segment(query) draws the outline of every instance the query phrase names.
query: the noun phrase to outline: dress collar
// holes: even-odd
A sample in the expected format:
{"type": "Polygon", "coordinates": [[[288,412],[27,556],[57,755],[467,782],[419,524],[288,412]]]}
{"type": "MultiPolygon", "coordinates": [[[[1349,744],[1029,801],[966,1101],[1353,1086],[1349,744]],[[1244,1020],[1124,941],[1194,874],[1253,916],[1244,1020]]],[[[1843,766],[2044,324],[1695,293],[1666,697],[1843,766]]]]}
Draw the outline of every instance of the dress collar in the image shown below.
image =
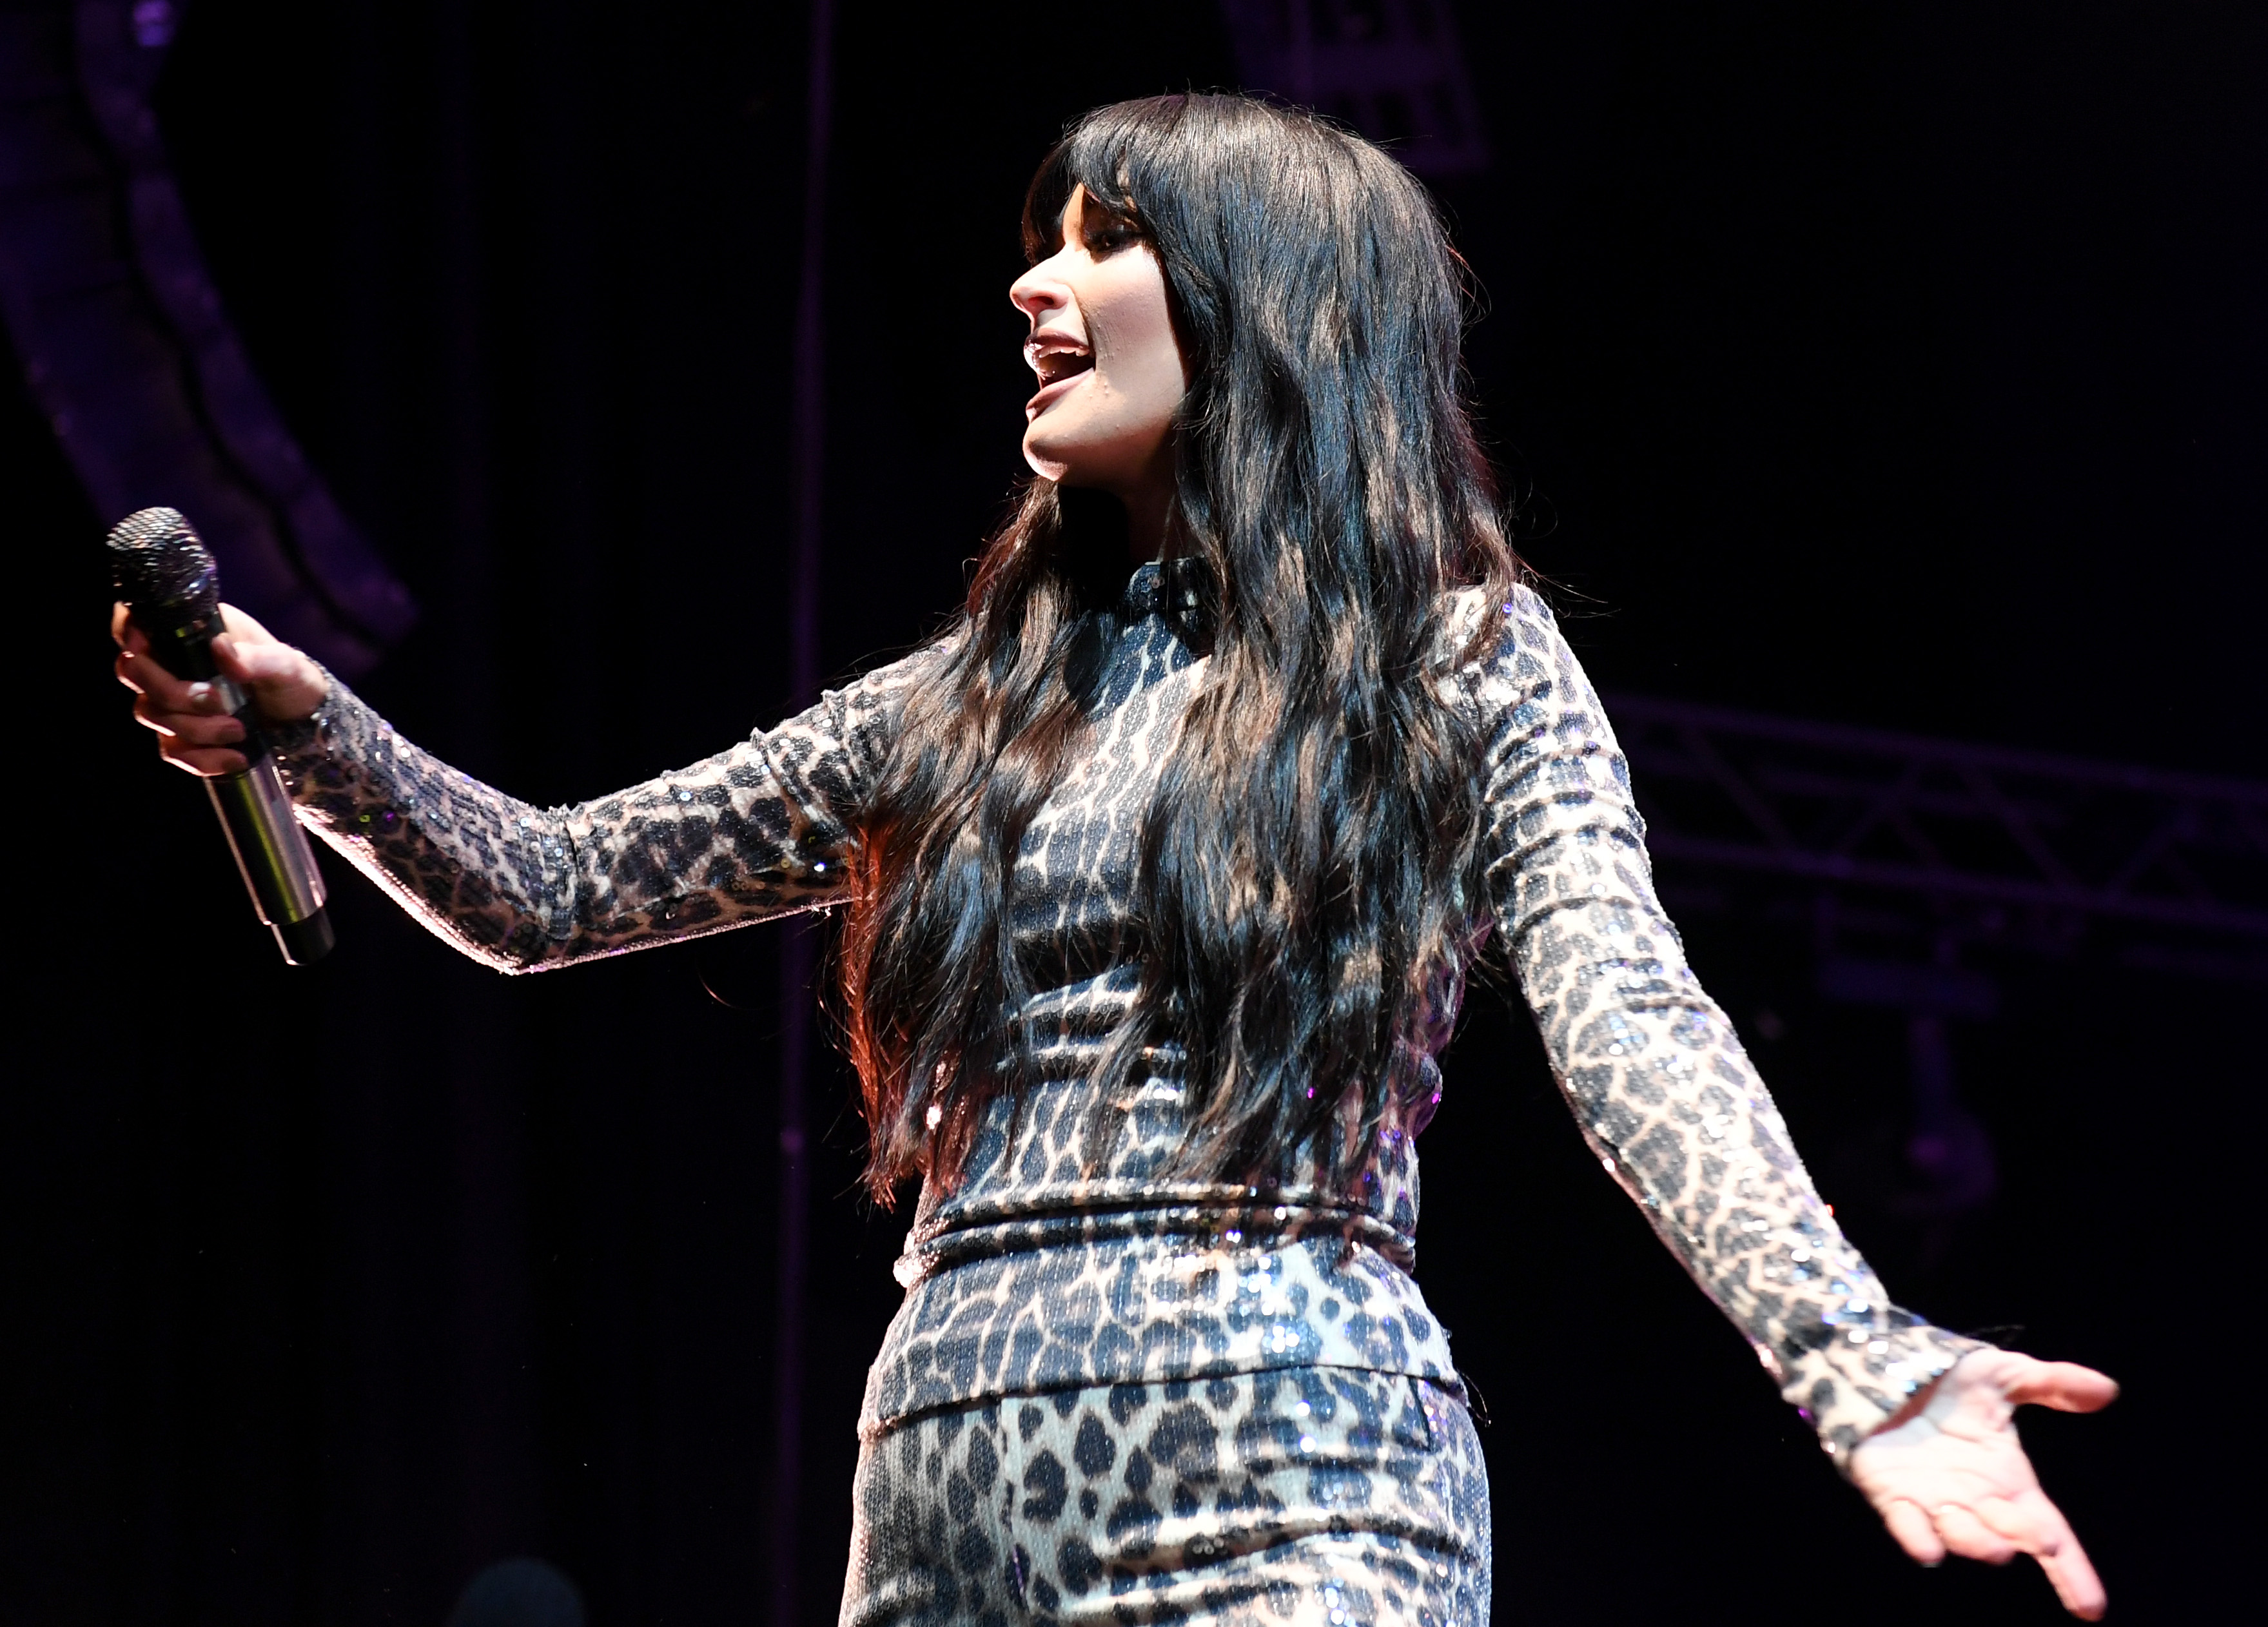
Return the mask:
{"type": "Polygon", "coordinates": [[[1195,615],[1201,602],[1197,585],[1203,566],[1197,560],[1183,557],[1167,561],[1151,560],[1135,568],[1121,596],[1120,613],[1125,619],[1135,620],[1164,614],[1175,607],[1185,616],[1195,615]]]}

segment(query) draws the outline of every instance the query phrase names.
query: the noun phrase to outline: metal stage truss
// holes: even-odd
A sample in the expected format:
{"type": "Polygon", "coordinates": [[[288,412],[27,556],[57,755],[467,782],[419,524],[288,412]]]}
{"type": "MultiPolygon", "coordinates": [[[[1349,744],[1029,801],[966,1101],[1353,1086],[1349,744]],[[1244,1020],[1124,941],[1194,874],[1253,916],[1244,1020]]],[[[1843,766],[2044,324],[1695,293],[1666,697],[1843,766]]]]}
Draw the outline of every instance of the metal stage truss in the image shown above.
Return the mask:
{"type": "Polygon", "coordinates": [[[1993,1014],[1999,989],[1973,959],[1978,951],[2106,955],[2135,968],[2241,983],[2268,983],[2268,785],[1631,696],[1607,699],[1631,770],[1661,888],[1674,912],[1719,909],[1778,921],[1811,939],[1819,993],[1833,1000],[1896,1009],[1906,1015],[1914,1096],[1907,1208],[1918,1218],[1950,1216],[1982,1203],[1995,1184],[1990,1142],[1955,1095],[1948,1023],[1993,1014]]]}

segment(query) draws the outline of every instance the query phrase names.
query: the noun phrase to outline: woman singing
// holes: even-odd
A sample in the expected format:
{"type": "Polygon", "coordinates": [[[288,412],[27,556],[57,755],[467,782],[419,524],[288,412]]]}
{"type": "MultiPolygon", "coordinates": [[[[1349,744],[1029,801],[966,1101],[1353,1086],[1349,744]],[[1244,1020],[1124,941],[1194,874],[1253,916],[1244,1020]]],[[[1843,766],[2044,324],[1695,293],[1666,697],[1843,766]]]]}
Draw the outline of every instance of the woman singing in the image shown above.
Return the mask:
{"type": "MultiPolygon", "coordinates": [[[[1559,1083],[1593,1148],[1913,1557],[2035,1556],[2073,1613],[2098,1616],[2103,1591],[2009,1425],[2021,1402],[2089,1411],[2111,1399],[2109,1379],[1956,1337],[1896,1307],[1820,1201],[1730,1024],[1698,986],[1655,896],[1623,757],[1580,667],[1513,555],[1461,398],[1462,268],[1423,189],[1376,147],[1300,113],[1231,96],[1170,96],[1089,114],[1041,166],[1023,217],[1030,267],[1011,289],[1037,380],[1022,446],[1036,478],[983,557],[963,608],[935,642],[685,771],[574,807],[534,808],[450,770],[399,736],[318,665],[232,611],[224,665],[260,702],[303,820],[441,937],[499,970],[535,971],[821,907],[844,912],[840,996],[863,1088],[875,1195],[918,1175],[922,1196],[897,1273],[908,1291],[866,1388],[844,1623],[991,1620],[1484,1623],[1491,1588],[1487,1479],[1447,1338],[1410,1274],[1418,1206],[1417,1154],[1469,968],[1491,936],[1516,969],[1559,1083]]],[[[151,661],[122,619],[120,671],[169,759],[200,775],[240,767],[239,725],[151,661]]]]}

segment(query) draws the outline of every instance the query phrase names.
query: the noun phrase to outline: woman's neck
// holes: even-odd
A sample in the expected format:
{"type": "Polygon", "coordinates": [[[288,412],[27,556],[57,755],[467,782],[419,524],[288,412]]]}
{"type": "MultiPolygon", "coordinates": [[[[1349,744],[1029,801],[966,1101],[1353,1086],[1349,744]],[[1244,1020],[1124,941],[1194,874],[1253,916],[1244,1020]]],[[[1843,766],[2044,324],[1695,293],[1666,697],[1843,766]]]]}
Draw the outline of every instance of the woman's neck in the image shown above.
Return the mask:
{"type": "Polygon", "coordinates": [[[1170,483],[1161,486],[1149,485],[1123,496],[1128,519],[1128,541],[1130,562],[1138,564],[1160,558],[1165,553],[1172,512],[1174,493],[1170,483]]]}
{"type": "Polygon", "coordinates": [[[1175,447],[1170,437],[1155,449],[1139,479],[1116,493],[1127,512],[1129,548],[1131,563],[1138,564],[1162,557],[1168,551],[1169,535],[1177,490],[1175,447]]]}

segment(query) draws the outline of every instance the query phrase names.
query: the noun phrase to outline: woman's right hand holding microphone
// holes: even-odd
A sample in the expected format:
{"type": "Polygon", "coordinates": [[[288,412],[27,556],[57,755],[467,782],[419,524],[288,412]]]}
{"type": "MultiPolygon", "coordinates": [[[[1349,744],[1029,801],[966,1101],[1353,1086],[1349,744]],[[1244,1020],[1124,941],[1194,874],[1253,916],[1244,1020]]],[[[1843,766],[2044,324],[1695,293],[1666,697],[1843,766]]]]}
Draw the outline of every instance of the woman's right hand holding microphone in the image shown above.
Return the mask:
{"type": "MultiPolygon", "coordinates": [[[[120,681],[136,692],[136,718],[159,735],[159,750],[167,762],[202,778],[241,771],[247,762],[239,747],[246,729],[229,711],[219,688],[210,682],[193,682],[174,677],[149,655],[150,644],[122,604],[114,607],[111,630],[122,650],[114,666],[120,681]]],[[[300,651],[276,639],[243,611],[224,605],[220,609],[225,632],[213,640],[210,649],[220,671],[250,698],[262,718],[281,724],[311,717],[328,696],[328,681],[322,670],[300,651]]]]}

